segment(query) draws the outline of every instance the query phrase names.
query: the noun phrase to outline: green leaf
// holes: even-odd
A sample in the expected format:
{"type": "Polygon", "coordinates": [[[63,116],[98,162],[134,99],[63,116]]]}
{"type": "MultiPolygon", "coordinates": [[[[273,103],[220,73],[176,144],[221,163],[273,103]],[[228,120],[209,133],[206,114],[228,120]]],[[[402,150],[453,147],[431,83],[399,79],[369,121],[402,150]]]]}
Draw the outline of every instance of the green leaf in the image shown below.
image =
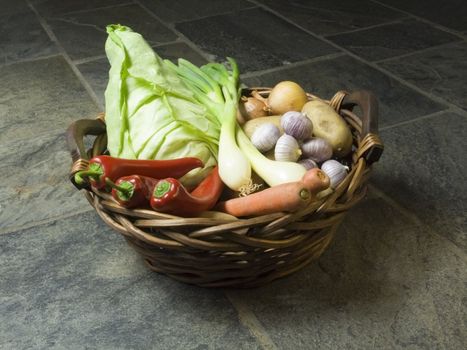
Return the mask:
{"type": "MultiPolygon", "coordinates": [[[[162,60],[141,35],[124,26],[111,24],[107,28],[108,36],[105,47],[107,56],[111,66],[108,83],[105,93],[105,101],[108,147],[110,154],[117,157],[135,159],[172,159],[190,156],[200,158],[206,166],[202,169],[194,169],[181,180],[187,185],[195,185],[216,165],[217,159],[220,123],[212,111],[205,106],[191,89],[180,78],[173,63],[162,60]]],[[[211,82],[187,70],[190,79],[202,84],[203,89],[208,89],[211,82]]]]}

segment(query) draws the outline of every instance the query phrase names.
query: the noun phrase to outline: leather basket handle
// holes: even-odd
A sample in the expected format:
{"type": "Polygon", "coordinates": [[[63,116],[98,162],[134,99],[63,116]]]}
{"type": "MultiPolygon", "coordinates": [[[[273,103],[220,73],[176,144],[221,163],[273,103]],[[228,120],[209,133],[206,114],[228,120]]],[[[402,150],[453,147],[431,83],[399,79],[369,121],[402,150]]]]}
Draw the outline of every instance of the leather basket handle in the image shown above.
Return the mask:
{"type": "Polygon", "coordinates": [[[372,92],[364,90],[361,90],[346,94],[342,102],[342,108],[352,111],[352,109],[356,106],[360,107],[362,114],[362,130],[361,137],[362,143],[366,145],[361,155],[361,157],[365,158],[368,164],[378,161],[384,149],[384,147],[378,135],[378,101],[376,97],[372,92]]]}
{"type": "Polygon", "coordinates": [[[86,186],[76,184],[74,180],[74,176],[77,171],[83,170],[83,168],[87,167],[87,162],[89,159],[87,152],[84,145],[84,137],[87,135],[100,135],[106,133],[106,127],[104,122],[99,118],[97,119],[82,119],[74,122],[67,128],[66,135],[67,144],[73,163],[69,176],[72,183],[79,189],[85,188],[86,186]]]}

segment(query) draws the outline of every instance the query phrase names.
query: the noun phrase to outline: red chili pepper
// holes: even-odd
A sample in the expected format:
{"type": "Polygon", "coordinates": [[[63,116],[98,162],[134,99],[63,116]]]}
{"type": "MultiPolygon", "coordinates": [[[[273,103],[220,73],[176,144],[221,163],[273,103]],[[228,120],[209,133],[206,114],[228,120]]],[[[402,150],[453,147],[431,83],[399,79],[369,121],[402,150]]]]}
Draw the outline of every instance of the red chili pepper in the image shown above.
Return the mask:
{"type": "Polygon", "coordinates": [[[89,176],[91,185],[97,189],[103,189],[106,185],[106,178],[114,182],[122,176],[135,175],[133,174],[162,179],[160,178],[172,177],[177,178],[181,177],[193,169],[204,166],[202,161],[196,158],[189,157],[167,160],[145,160],[117,158],[104,155],[94,157],[90,160],[88,170],[81,171],[75,174],[75,182],[81,185],[84,181],[83,176],[89,176]]]}
{"type": "Polygon", "coordinates": [[[107,183],[112,189],[112,196],[119,204],[127,208],[135,208],[147,206],[153,190],[158,180],[153,178],[137,175],[132,175],[119,178],[115,183],[107,179],[107,183]]]}
{"type": "Polygon", "coordinates": [[[158,181],[155,187],[150,200],[150,204],[153,209],[157,211],[183,216],[192,216],[211,209],[217,202],[222,192],[224,185],[219,176],[218,169],[216,166],[209,175],[190,193],[186,189],[179,181],[173,178],[168,178],[158,181]]]}

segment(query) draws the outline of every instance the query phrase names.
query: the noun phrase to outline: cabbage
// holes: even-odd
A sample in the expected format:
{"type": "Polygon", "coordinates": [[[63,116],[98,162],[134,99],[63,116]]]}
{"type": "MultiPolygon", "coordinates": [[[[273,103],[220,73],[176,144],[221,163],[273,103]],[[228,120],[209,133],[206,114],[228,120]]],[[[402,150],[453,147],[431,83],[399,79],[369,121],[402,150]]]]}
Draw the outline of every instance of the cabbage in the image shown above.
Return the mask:
{"type": "Polygon", "coordinates": [[[108,148],[112,156],[131,159],[172,159],[184,157],[196,157],[202,160],[205,165],[203,169],[194,169],[180,180],[187,186],[193,186],[200,182],[217,163],[218,146],[220,123],[206,108],[196,100],[191,90],[184,84],[173,70],[158,56],[141,35],[124,26],[118,25],[108,25],[107,30],[108,36],[105,47],[110,66],[108,85],[105,92],[105,102],[108,148]]]}

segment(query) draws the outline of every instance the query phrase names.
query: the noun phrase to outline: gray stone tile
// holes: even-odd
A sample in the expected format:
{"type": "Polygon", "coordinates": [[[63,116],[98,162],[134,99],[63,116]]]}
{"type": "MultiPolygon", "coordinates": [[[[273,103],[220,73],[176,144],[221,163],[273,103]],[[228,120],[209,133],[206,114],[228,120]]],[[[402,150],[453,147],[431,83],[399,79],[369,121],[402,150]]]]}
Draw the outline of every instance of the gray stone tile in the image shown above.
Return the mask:
{"type": "Polygon", "coordinates": [[[65,49],[72,59],[80,59],[88,57],[97,56],[105,54],[105,42],[107,38],[106,26],[110,24],[121,24],[130,27],[135,31],[139,33],[152,45],[160,44],[176,40],[176,35],[161,23],[154,18],[139,6],[135,4],[130,5],[105,8],[98,9],[90,11],[65,14],[59,16],[45,17],[59,41],[65,49]]]}
{"type": "Polygon", "coordinates": [[[467,340],[467,300],[466,296],[467,266],[467,257],[446,240],[419,227],[377,197],[372,196],[350,212],[339,230],[334,242],[316,263],[289,277],[258,289],[231,292],[246,303],[253,311],[279,349],[461,349],[467,340]]]}
{"type": "MultiPolygon", "coordinates": [[[[104,106],[104,94],[108,81],[108,74],[110,67],[107,57],[93,61],[84,63],[78,65],[78,68],[94,90],[102,105],[104,106]]],[[[159,46],[153,49],[163,58],[169,59],[175,62],[179,58],[184,58],[199,66],[208,62],[202,56],[187,45],[183,43],[176,43],[159,46]]]]}
{"type": "Polygon", "coordinates": [[[333,36],[329,36],[328,39],[356,54],[368,60],[373,61],[401,55],[439,45],[451,42],[460,41],[459,37],[453,35],[435,28],[425,23],[410,19],[406,20],[400,22],[344,34],[340,34],[333,36]]]}
{"type": "Polygon", "coordinates": [[[429,20],[435,23],[460,31],[467,31],[467,22],[465,19],[467,16],[467,6],[464,0],[437,1],[437,0],[416,1],[396,0],[379,0],[380,2],[400,9],[429,20]]]}
{"type": "Polygon", "coordinates": [[[343,90],[351,91],[362,89],[373,91],[377,96],[380,103],[379,116],[380,126],[387,126],[403,121],[410,120],[418,116],[427,114],[447,108],[418,93],[404,86],[392,78],[369,66],[347,56],[336,58],[302,65],[243,79],[248,86],[273,86],[281,80],[292,80],[302,85],[307,91],[324,98],[331,98],[336,91],[343,90]]]}
{"type": "Polygon", "coordinates": [[[337,33],[366,27],[395,20],[407,16],[397,11],[394,11],[368,0],[347,1],[333,0],[316,0],[312,1],[302,0],[283,1],[265,0],[259,0],[259,2],[274,10],[306,29],[315,33],[325,35],[337,33]]]}
{"type": "Polygon", "coordinates": [[[13,62],[27,59],[31,59],[51,55],[58,52],[58,48],[51,40],[40,24],[33,11],[27,5],[24,1],[18,1],[10,2],[0,2],[1,9],[0,16],[0,46],[0,66],[13,62]]]}
{"type": "Polygon", "coordinates": [[[180,58],[184,58],[188,60],[194,64],[198,66],[208,63],[208,61],[197,52],[184,43],[173,43],[175,44],[170,44],[159,46],[153,49],[163,58],[171,60],[172,62],[176,62],[180,58]]]}
{"type": "Polygon", "coordinates": [[[111,230],[92,212],[11,234],[0,235],[0,273],[2,277],[0,284],[0,347],[6,349],[175,349],[259,349],[258,345],[248,331],[239,324],[237,313],[221,291],[203,289],[179,283],[150,271],[143,265],[142,260],[125,242],[121,235],[111,230]]]}
{"type": "Polygon", "coordinates": [[[381,189],[389,192],[394,199],[414,213],[424,222],[452,241],[463,249],[467,249],[467,166],[465,152],[467,145],[467,117],[447,112],[432,118],[418,121],[380,132],[385,145],[385,150],[382,158],[376,169],[376,175],[373,181],[381,189]]]}
{"type": "Polygon", "coordinates": [[[46,16],[52,16],[61,15],[74,12],[90,10],[104,7],[115,6],[128,3],[133,1],[127,0],[95,0],[91,1],[71,0],[64,1],[62,0],[28,0],[38,11],[41,15],[46,16]]]}
{"type": "Polygon", "coordinates": [[[148,0],[140,0],[139,3],[143,4],[147,9],[151,11],[162,20],[169,23],[185,21],[214,15],[238,10],[256,6],[252,3],[244,0],[205,0],[201,3],[188,0],[180,0],[176,1],[168,0],[160,0],[156,1],[148,0]]]}
{"type": "Polygon", "coordinates": [[[76,119],[96,116],[97,108],[80,82],[76,77],[67,63],[61,56],[54,57],[35,61],[18,63],[6,66],[0,67],[1,82],[0,87],[0,145],[15,140],[22,140],[31,138],[38,134],[51,131],[65,130],[71,121],[76,119]]]}
{"type": "Polygon", "coordinates": [[[467,43],[463,42],[449,45],[439,48],[434,48],[421,53],[415,54],[409,56],[379,63],[381,66],[422,89],[441,97],[450,102],[462,108],[467,110],[467,43]]]}
{"type": "Polygon", "coordinates": [[[91,208],[84,195],[75,188],[68,179],[68,174],[71,164],[71,158],[67,148],[64,128],[63,132],[35,137],[30,139],[0,144],[0,172],[2,176],[2,181],[0,185],[0,231],[10,231],[20,227],[56,217],[91,208]]]}
{"type": "Polygon", "coordinates": [[[228,56],[235,58],[239,64],[241,72],[253,71],[285,65],[291,62],[295,62],[336,52],[335,48],[307,34],[294,26],[262,9],[250,9],[177,24],[176,28],[207,53],[212,54],[218,60],[224,60],[228,56]]]}
{"type": "Polygon", "coordinates": [[[0,4],[2,11],[0,16],[3,20],[8,17],[12,15],[24,13],[29,12],[30,10],[25,0],[10,1],[8,0],[0,0],[0,4]]]}

